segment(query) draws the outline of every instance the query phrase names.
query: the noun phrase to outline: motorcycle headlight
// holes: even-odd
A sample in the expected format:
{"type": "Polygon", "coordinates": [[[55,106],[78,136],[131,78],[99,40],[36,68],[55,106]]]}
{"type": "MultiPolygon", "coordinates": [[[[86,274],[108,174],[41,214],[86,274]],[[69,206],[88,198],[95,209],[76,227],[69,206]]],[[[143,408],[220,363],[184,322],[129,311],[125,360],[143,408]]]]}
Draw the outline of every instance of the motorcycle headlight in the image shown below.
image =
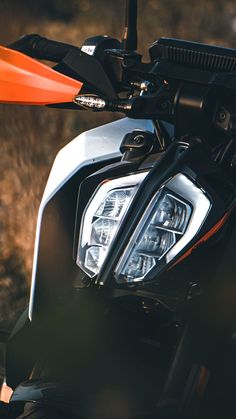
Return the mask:
{"type": "Polygon", "coordinates": [[[118,283],[133,283],[147,280],[149,276],[150,271],[154,270],[158,273],[158,268],[163,267],[163,263],[168,264],[193,238],[197,233],[204,221],[209,211],[211,205],[209,200],[203,191],[194,184],[184,174],[178,174],[164,185],[153,197],[142,217],[119,261],[115,271],[115,278],[118,283]]]}
{"type": "Polygon", "coordinates": [[[99,185],[85,209],[82,219],[80,236],[77,257],[77,263],[91,278],[99,273],[112,242],[118,230],[124,216],[140,183],[148,173],[146,171],[141,173],[107,181],[99,185]]]}
{"type": "MultiPolygon", "coordinates": [[[[148,280],[151,273],[158,273],[164,266],[169,264],[190,242],[198,232],[209,212],[211,203],[205,192],[196,185],[186,176],[182,174],[178,174],[163,185],[150,200],[124,251],[118,262],[114,272],[115,279],[118,284],[128,284],[148,280]]],[[[141,173],[107,181],[101,184],[97,189],[85,209],[82,219],[77,258],[77,264],[92,278],[99,273],[114,239],[115,235],[119,233],[119,228],[135,194],[148,172],[141,173]]]]}

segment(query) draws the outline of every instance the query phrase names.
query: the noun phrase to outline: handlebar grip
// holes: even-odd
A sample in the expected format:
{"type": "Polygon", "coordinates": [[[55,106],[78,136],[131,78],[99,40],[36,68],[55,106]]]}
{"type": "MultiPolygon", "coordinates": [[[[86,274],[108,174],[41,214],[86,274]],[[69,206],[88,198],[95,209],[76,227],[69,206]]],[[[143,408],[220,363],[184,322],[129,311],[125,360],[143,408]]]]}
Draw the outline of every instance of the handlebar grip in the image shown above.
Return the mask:
{"type": "Polygon", "coordinates": [[[58,63],[63,60],[67,53],[73,49],[80,49],[77,47],[75,47],[69,44],[63,43],[56,41],[50,40],[37,34],[29,34],[31,35],[26,35],[22,37],[8,46],[10,48],[19,51],[28,55],[34,58],[52,61],[58,63]]]}

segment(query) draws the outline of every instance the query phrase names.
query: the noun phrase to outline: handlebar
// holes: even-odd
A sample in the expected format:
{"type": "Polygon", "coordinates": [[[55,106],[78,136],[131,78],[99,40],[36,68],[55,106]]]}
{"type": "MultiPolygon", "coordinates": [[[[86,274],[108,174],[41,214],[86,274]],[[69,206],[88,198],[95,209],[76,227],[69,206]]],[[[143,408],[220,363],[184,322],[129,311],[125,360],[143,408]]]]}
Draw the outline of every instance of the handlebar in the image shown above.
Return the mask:
{"type": "MultiPolygon", "coordinates": [[[[72,78],[80,81],[95,93],[101,94],[112,98],[116,98],[116,93],[111,81],[103,64],[97,57],[88,54],[81,50],[81,48],[68,44],[48,39],[37,34],[31,34],[24,36],[18,40],[10,44],[8,48],[21,52],[24,54],[33,58],[52,61],[58,64],[52,68],[56,71],[72,78]]],[[[117,41],[113,40],[109,37],[105,37],[107,42],[104,42],[104,36],[102,40],[104,48],[108,43],[117,46],[117,41]],[[111,41],[115,41],[112,44],[111,41]]]]}
{"type": "MultiPolygon", "coordinates": [[[[173,47],[181,50],[181,62],[173,54],[169,56],[164,54],[170,53],[171,40],[159,42],[158,48],[162,47],[162,55],[153,57],[154,59],[149,63],[143,63],[139,54],[118,48],[107,44],[104,39],[101,40],[104,53],[102,58],[89,55],[79,48],[66,43],[50,40],[37,34],[32,34],[22,37],[8,47],[24,53],[34,58],[49,60],[60,64],[53,69],[83,82],[87,89],[74,100],[73,109],[79,108],[97,111],[108,110],[114,112],[121,112],[131,118],[152,119],[160,118],[168,122],[173,122],[173,117],[178,114],[177,121],[183,120],[181,126],[186,127],[186,107],[192,116],[188,118],[188,132],[199,132],[198,128],[203,126],[208,135],[212,130],[212,124],[226,132],[229,127],[228,118],[223,121],[217,119],[218,112],[220,115],[220,106],[224,108],[228,96],[236,95],[236,72],[225,71],[225,67],[219,69],[223,71],[214,72],[215,68],[200,69],[197,60],[191,69],[189,63],[184,61],[184,57],[191,57],[192,50],[198,58],[198,44],[189,46],[186,42],[173,40],[173,47]],[[141,88],[142,96],[136,94],[141,88]],[[119,96],[119,93],[126,93],[126,96],[119,96]]],[[[226,54],[219,57],[228,59],[228,64],[236,65],[236,59],[226,54]]],[[[204,50],[201,54],[202,60],[208,57],[205,49],[212,51],[210,46],[204,46],[204,50]]],[[[96,46],[97,38],[92,41],[96,46]]],[[[235,109],[229,110],[235,115],[235,109]]]]}
{"type": "Polygon", "coordinates": [[[72,50],[79,50],[79,48],[68,44],[52,40],[48,40],[48,39],[37,34],[33,34],[29,35],[25,35],[18,40],[10,44],[8,47],[28,55],[34,58],[52,61],[58,63],[62,61],[68,52],[72,50]]]}

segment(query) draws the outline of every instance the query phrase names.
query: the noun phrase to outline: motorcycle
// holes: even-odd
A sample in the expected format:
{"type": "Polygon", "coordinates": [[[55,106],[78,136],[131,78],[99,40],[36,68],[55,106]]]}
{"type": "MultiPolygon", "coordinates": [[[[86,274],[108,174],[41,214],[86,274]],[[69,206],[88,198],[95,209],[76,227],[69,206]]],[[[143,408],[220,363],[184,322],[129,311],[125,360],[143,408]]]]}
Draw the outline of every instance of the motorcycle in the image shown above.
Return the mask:
{"type": "Polygon", "coordinates": [[[126,0],[126,23],[122,42],[107,36],[99,36],[87,39],[81,48],[50,40],[34,34],[25,36],[7,47],[0,47],[0,101],[99,112],[106,111],[122,113],[124,118],[84,133],[64,147],[55,159],[39,209],[29,306],[19,319],[6,343],[5,382],[14,390],[8,405],[2,405],[5,417],[12,419],[68,418],[89,419],[222,418],[235,418],[236,348],[236,303],[235,258],[236,232],[235,217],[236,195],[236,54],[236,50],[175,39],[160,38],[149,48],[150,62],[144,63],[137,51],[137,0],[126,0]],[[34,59],[48,60],[57,64],[52,68],[34,59]]]}

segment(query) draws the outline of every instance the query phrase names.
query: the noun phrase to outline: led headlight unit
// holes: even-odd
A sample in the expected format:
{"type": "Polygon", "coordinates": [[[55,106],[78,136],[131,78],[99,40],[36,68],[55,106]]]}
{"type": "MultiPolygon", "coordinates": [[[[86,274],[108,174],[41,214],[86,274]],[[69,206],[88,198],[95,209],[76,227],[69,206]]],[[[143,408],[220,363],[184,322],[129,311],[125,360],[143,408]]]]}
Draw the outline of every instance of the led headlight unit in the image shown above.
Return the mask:
{"type": "MultiPolygon", "coordinates": [[[[211,208],[211,203],[206,193],[185,175],[180,173],[163,184],[161,188],[152,196],[119,260],[114,271],[115,280],[119,284],[130,284],[142,281],[144,282],[154,277],[162,269],[166,266],[191,242],[202,226],[211,208]]],[[[119,234],[119,228],[135,194],[148,172],[139,173],[106,181],[99,185],[85,208],[82,218],[77,257],[77,264],[91,277],[98,275],[104,262],[116,234],[119,234]]]]}
{"type": "Polygon", "coordinates": [[[77,258],[77,263],[91,278],[99,273],[112,242],[118,230],[124,216],[140,183],[144,179],[148,172],[142,172],[140,173],[116,179],[106,181],[99,185],[85,209],[82,219],[77,258]]]}
{"type": "Polygon", "coordinates": [[[210,209],[211,205],[210,201],[204,192],[193,183],[183,174],[178,174],[170,180],[154,195],[142,217],[121,257],[115,270],[115,278],[117,283],[132,283],[149,280],[149,273],[153,270],[158,273],[158,268],[171,262],[194,237],[197,233],[202,225],[210,209]]]}

